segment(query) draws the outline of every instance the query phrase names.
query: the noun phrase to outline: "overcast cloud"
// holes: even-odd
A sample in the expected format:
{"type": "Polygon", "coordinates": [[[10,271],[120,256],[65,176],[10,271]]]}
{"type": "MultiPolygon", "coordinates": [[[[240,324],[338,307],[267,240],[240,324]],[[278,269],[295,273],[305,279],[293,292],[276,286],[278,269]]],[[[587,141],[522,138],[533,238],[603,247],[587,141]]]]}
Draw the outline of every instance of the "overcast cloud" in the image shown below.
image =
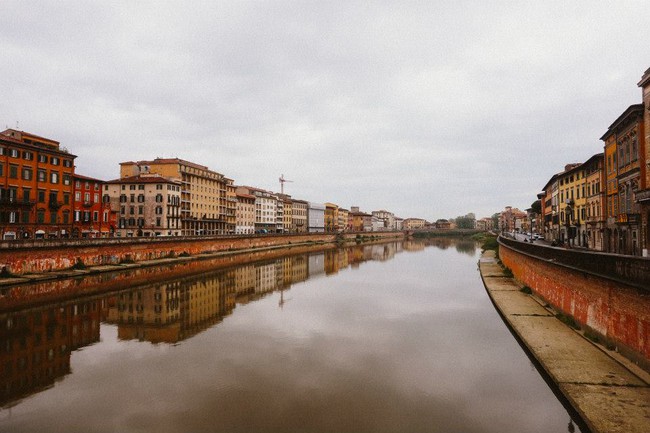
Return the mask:
{"type": "Polygon", "coordinates": [[[527,209],[550,176],[569,162],[582,162],[602,150],[601,134],[628,106],[642,101],[637,83],[650,64],[650,4],[647,0],[606,2],[432,1],[317,1],[107,2],[73,1],[4,1],[0,5],[3,20],[0,29],[0,123],[57,140],[76,156],[77,173],[108,180],[119,177],[119,162],[173,156],[206,165],[242,184],[278,191],[280,174],[293,181],[284,190],[296,198],[359,207],[366,211],[386,209],[402,217],[447,218],[474,212],[478,217],[490,215],[508,205],[527,209]]]}

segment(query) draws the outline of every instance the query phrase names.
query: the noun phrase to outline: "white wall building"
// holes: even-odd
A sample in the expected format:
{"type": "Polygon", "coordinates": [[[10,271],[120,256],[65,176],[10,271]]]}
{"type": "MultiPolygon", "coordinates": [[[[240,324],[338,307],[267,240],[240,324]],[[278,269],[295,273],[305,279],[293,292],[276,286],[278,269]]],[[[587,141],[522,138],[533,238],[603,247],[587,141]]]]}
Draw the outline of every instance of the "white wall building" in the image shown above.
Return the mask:
{"type": "Polygon", "coordinates": [[[323,233],[325,230],[325,205],[320,203],[308,202],[307,217],[308,233],[323,233]]]}

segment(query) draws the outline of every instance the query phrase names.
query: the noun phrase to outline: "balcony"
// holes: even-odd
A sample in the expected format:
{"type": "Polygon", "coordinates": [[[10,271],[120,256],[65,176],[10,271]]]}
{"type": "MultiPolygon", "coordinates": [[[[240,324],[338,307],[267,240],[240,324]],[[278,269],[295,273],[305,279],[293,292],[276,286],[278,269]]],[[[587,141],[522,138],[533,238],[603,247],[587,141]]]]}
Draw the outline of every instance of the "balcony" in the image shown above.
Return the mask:
{"type": "Polygon", "coordinates": [[[94,202],[92,201],[84,201],[83,203],[83,207],[88,208],[92,207],[94,204],[94,202]]]}
{"type": "Polygon", "coordinates": [[[0,207],[6,209],[10,209],[29,208],[33,207],[36,203],[35,201],[27,200],[19,200],[15,198],[11,197],[5,197],[0,199],[0,207]]]}
{"type": "Polygon", "coordinates": [[[56,210],[60,209],[63,205],[63,203],[61,202],[55,201],[51,200],[53,201],[49,201],[48,206],[51,210],[56,210]]]}

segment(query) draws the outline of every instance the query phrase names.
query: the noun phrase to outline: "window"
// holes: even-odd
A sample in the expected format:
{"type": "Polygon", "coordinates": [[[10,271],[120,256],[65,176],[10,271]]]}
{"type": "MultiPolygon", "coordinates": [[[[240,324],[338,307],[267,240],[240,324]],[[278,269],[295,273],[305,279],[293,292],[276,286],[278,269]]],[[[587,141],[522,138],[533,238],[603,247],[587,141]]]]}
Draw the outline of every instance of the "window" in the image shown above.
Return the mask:
{"type": "Polygon", "coordinates": [[[46,194],[45,190],[38,190],[38,202],[41,203],[45,203],[45,194],[46,194]]]}
{"type": "Polygon", "coordinates": [[[27,167],[23,167],[22,176],[23,180],[31,181],[33,177],[33,172],[31,168],[27,167]]]}
{"type": "Polygon", "coordinates": [[[155,214],[158,215],[162,215],[163,211],[163,208],[161,206],[157,206],[155,209],[155,214]]]}
{"type": "Polygon", "coordinates": [[[57,213],[52,211],[51,213],[50,211],[50,223],[53,224],[57,224],[57,213]]]}
{"type": "Polygon", "coordinates": [[[60,161],[58,157],[51,157],[51,164],[57,166],[58,166],[60,161]]]}
{"type": "Polygon", "coordinates": [[[0,163],[0,176],[4,176],[4,165],[0,163]]]}
{"type": "Polygon", "coordinates": [[[38,169],[37,174],[37,180],[40,182],[46,182],[47,176],[46,170],[42,169],[38,169]]]}
{"type": "Polygon", "coordinates": [[[13,179],[17,179],[18,177],[18,166],[16,165],[10,164],[9,169],[9,178],[13,179]]]}
{"type": "Polygon", "coordinates": [[[139,185],[138,186],[138,190],[144,190],[145,188],[146,187],[142,184],[141,184],[139,185]]]}
{"type": "Polygon", "coordinates": [[[126,195],[122,194],[121,196],[120,194],[120,203],[125,203],[127,202],[127,198],[126,195]]]}
{"type": "Polygon", "coordinates": [[[144,203],[145,201],[145,196],[143,194],[139,194],[137,200],[140,203],[144,203]]]}
{"type": "Polygon", "coordinates": [[[71,178],[69,174],[63,174],[63,184],[66,185],[70,185],[71,181],[71,178]]]}
{"type": "Polygon", "coordinates": [[[76,210],[74,212],[74,222],[80,222],[81,212],[82,211],[76,210]]]}
{"type": "Polygon", "coordinates": [[[144,206],[138,206],[138,215],[143,215],[144,213],[144,206]]]}
{"type": "Polygon", "coordinates": [[[98,193],[94,193],[93,197],[93,201],[96,203],[99,203],[99,195],[98,193]]]}
{"type": "Polygon", "coordinates": [[[81,202],[81,192],[77,191],[75,193],[75,202],[81,202]]]}
{"type": "Polygon", "coordinates": [[[130,202],[133,203],[135,202],[135,194],[130,194],[130,202]]]}
{"type": "Polygon", "coordinates": [[[97,211],[93,211],[93,222],[98,222],[99,218],[99,212],[97,211]]]}
{"type": "Polygon", "coordinates": [[[84,195],[84,202],[86,203],[90,203],[90,194],[89,192],[85,192],[84,195]]]}
{"type": "Polygon", "coordinates": [[[130,188],[128,189],[132,190],[136,190],[136,185],[130,185],[130,188]]]}
{"type": "Polygon", "coordinates": [[[66,167],[72,167],[72,161],[68,159],[64,159],[63,162],[63,166],[66,167]]]}
{"type": "Polygon", "coordinates": [[[157,194],[155,200],[158,203],[162,203],[163,201],[163,195],[161,194],[157,194]]]}
{"type": "Polygon", "coordinates": [[[29,151],[24,151],[23,154],[23,159],[28,160],[32,160],[33,158],[33,153],[29,151]]]}
{"type": "Polygon", "coordinates": [[[10,149],[9,152],[9,156],[14,158],[18,158],[19,156],[19,151],[16,149],[10,149]]]}
{"type": "Polygon", "coordinates": [[[83,214],[83,221],[85,222],[89,222],[90,220],[90,211],[84,211],[83,214]]]}
{"type": "Polygon", "coordinates": [[[37,210],[37,223],[41,223],[41,224],[45,222],[45,211],[41,209],[37,210]]]}
{"type": "Polygon", "coordinates": [[[41,153],[38,157],[38,162],[41,163],[47,163],[47,156],[42,154],[41,153]]]}
{"type": "Polygon", "coordinates": [[[52,184],[58,184],[59,180],[59,173],[55,171],[52,171],[50,174],[50,180],[52,184]]]}
{"type": "Polygon", "coordinates": [[[23,188],[23,202],[28,203],[30,202],[31,197],[31,189],[27,188],[23,188]]]}
{"type": "Polygon", "coordinates": [[[69,211],[64,211],[63,214],[63,224],[68,224],[69,222],[69,211]]]}
{"type": "Polygon", "coordinates": [[[108,213],[109,212],[105,211],[103,213],[103,222],[108,222],[108,213]]]}

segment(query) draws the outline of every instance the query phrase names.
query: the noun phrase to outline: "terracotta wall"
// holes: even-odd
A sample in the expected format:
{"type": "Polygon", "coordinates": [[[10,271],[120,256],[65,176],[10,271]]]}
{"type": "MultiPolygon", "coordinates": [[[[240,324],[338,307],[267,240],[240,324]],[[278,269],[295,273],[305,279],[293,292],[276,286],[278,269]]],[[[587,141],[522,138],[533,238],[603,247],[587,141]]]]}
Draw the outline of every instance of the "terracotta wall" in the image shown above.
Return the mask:
{"type": "MultiPolygon", "coordinates": [[[[157,259],[179,255],[185,253],[194,256],[204,253],[241,250],[308,243],[333,242],[337,240],[337,234],[303,234],[298,235],[264,236],[237,236],[222,238],[183,238],[173,237],[169,238],[127,239],[106,239],[46,242],[34,241],[28,244],[17,243],[3,246],[0,250],[0,269],[4,267],[10,274],[19,275],[69,269],[80,260],[87,266],[95,266],[157,259]]],[[[403,234],[392,232],[363,233],[367,237],[395,237],[403,234]]],[[[342,237],[351,240],[357,236],[351,233],[342,237]]]]}
{"type": "Polygon", "coordinates": [[[636,288],[583,271],[519,252],[501,243],[499,250],[499,256],[503,264],[512,270],[514,276],[555,308],[572,317],[583,327],[595,332],[607,342],[615,345],[618,350],[647,369],[650,367],[650,294],[641,289],[636,288]]]}

